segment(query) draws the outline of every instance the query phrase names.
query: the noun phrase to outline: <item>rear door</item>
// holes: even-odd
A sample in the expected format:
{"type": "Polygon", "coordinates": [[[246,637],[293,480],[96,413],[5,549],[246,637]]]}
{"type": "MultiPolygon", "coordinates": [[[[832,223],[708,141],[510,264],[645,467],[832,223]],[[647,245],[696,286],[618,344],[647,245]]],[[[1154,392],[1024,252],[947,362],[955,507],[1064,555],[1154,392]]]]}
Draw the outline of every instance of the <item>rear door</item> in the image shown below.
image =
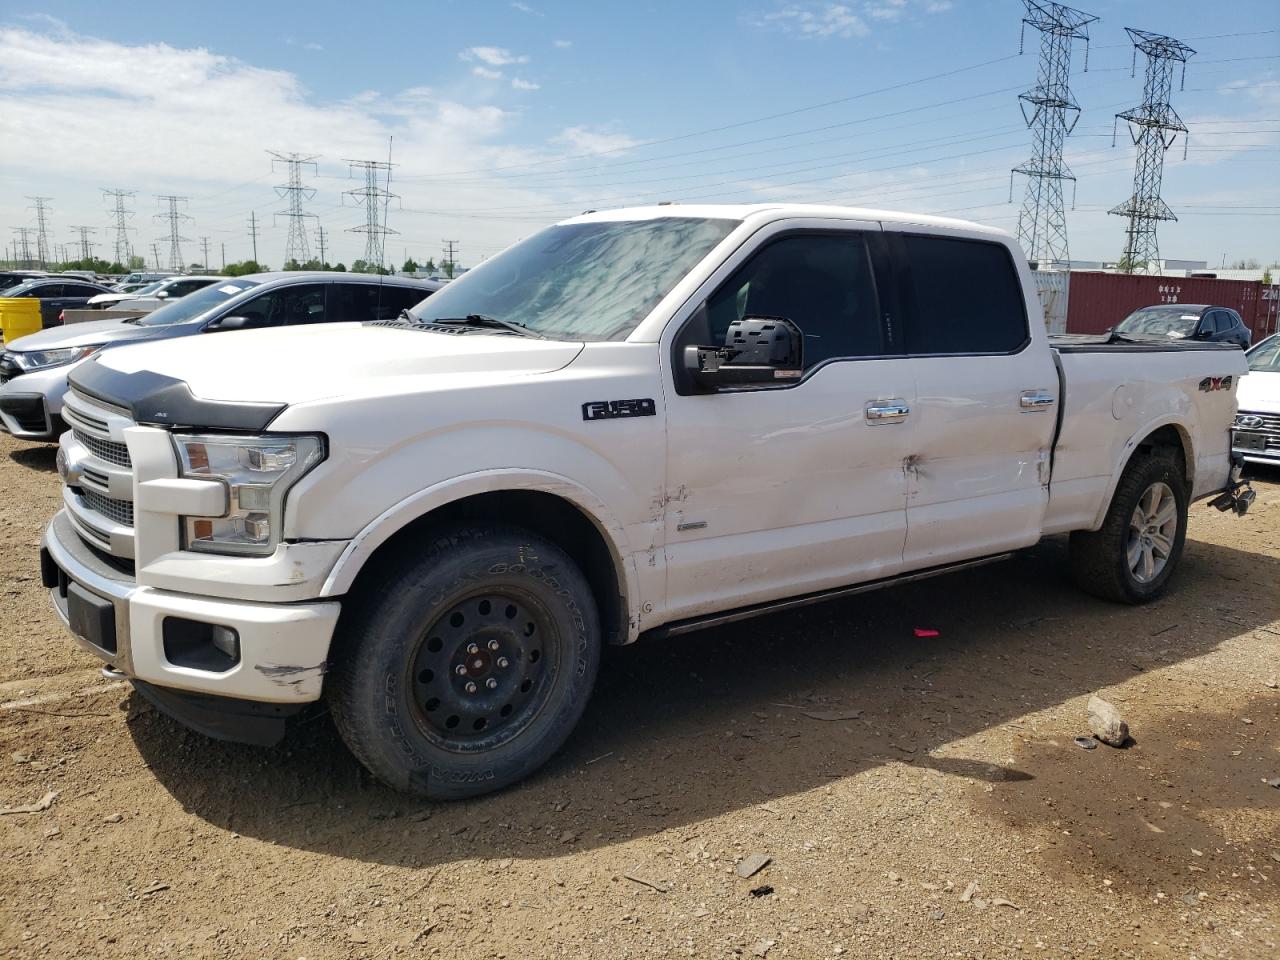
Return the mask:
{"type": "Polygon", "coordinates": [[[904,303],[903,334],[918,394],[910,415],[912,451],[904,466],[908,495],[905,564],[908,569],[925,568],[1030,545],[1038,541],[1048,497],[1049,461],[1059,390],[1057,373],[1040,315],[1030,318],[1025,305],[1039,303],[1033,286],[1021,277],[1010,247],[979,234],[940,234],[886,233],[895,252],[894,262],[905,269],[900,282],[904,303]]]}
{"type": "Polygon", "coordinates": [[[884,262],[878,223],[849,223],[824,230],[784,224],[772,224],[730,259],[694,298],[663,354],[670,366],[671,392],[667,399],[668,464],[666,493],[654,510],[665,509],[668,615],[676,619],[892,575],[901,569],[906,523],[903,461],[911,428],[906,416],[915,395],[909,362],[893,353],[886,330],[890,298],[882,297],[877,280],[884,262]],[[804,336],[804,375],[786,385],[698,392],[682,380],[680,369],[685,346],[722,344],[729,323],[746,315],[785,317],[799,325],[804,336]]]}

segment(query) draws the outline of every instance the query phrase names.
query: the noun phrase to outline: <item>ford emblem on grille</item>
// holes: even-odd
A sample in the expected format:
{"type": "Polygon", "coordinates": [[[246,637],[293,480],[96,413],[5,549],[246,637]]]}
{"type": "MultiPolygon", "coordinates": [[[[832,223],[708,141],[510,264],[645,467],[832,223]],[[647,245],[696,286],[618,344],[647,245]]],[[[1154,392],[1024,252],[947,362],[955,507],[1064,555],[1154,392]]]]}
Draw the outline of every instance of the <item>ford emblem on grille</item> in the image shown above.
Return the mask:
{"type": "Polygon", "coordinates": [[[1237,417],[1236,426],[1245,429],[1259,429],[1263,427],[1265,422],[1261,416],[1253,415],[1241,415],[1237,417]]]}

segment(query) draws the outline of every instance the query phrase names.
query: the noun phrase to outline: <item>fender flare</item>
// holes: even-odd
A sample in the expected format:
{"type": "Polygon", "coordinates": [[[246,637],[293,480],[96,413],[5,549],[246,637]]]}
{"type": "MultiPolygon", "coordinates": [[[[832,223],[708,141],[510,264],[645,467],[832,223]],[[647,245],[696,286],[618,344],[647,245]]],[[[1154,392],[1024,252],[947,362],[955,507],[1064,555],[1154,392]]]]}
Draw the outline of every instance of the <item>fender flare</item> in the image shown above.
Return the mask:
{"type": "Polygon", "coordinates": [[[1196,466],[1194,445],[1191,434],[1183,421],[1171,414],[1148,421],[1126,440],[1121,450],[1121,454],[1112,472],[1107,487],[1092,525],[1089,529],[1096,530],[1100,528],[1109,509],[1121,476],[1129,464],[1140,443],[1153,433],[1165,427],[1173,427],[1178,434],[1181,442],[1187,471],[1188,495],[1192,492],[1196,466]]]}
{"type": "Polygon", "coordinates": [[[640,615],[640,600],[634,553],[629,547],[624,530],[604,502],[590,490],[562,475],[536,469],[485,470],[452,478],[419,490],[390,507],[365,526],[347,545],[334,564],[320,589],[320,597],[340,596],[350,589],[361,569],[385,542],[407,525],[446,505],[473,495],[510,490],[536,491],[559,497],[572,504],[597,527],[611,554],[626,608],[628,641],[634,639],[640,615]]]}

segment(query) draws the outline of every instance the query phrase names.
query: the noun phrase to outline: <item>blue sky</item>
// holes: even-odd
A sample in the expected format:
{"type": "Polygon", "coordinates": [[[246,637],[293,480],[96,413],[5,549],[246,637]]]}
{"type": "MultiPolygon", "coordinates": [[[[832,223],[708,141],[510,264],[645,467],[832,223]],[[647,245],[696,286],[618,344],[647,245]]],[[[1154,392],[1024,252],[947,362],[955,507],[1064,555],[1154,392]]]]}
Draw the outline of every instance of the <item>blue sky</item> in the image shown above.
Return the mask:
{"type": "MultiPolygon", "coordinates": [[[[53,241],[70,242],[73,224],[96,226],[95,241],[110,241],[100,187],[134,189],[134,244],[146,248],[163,233],[154,195],[189,195],[186,259],[200,260],[198,237],[210,237],[212,262],[248,256],[250,210],[261,220],[259,259],[278,265],[286,235],[268,149],[318,155],[309,209],[326,229],[330,260],[361,256],[361,210],[341,194],[352,186],[344,158],[385,159],[388,136],[395,136],[389,255],[439,256],[441,239],[457,239],[462,262],[473,262],[547,223],[585,209],[661,200],[841,202],[946,213],[1013,228],[1008,169],[1030,154],[1015,96],[1034,83],[1036,34],[1017,57],[1022,5],[1014,0],[852,0],[828,2],[652,3],[450,2],[282,5],[222,3],[215,19],[196,6],[133,1],[125,15],[104,16],[101,4],[62,1],[0,14],[0,241],[33,222],[26,195],[52,196],[53,241]]],[[[1235,0],[1226,18],[1201,1],[1109,0],[1080,6],[1094,15],[1088,74],[1076,47],[1073,86],[1084,112],[1066,153],[1079,178],[1075,211],[1068,214],[1072,255],[1084,259],[1114,258],[1121,252],[1123,221],[1104,212],[1129,194],[1134,153],[1123,136],[1111,147],[1112,115],[1142,98],[1123,26],[1136,26],[1182,38],[1197,50],[1174,104],[1193,132],[1185,162],[1180,142],[1168,155],[1164,196],[1181,220],[1161,227],[1161,251],[1167,257],[1280,260],[1280,39],[1273,0],[1235,0]]]]}

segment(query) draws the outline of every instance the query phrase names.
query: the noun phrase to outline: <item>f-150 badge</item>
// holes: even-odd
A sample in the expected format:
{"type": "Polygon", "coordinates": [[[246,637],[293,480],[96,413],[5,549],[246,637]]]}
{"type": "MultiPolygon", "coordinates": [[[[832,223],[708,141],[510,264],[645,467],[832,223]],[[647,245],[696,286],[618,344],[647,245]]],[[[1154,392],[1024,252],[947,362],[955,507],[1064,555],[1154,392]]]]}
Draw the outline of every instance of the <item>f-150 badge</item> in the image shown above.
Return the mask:
{"type": "Polygon", "coordinates": [[[1210,392],[1222,390],[1228,390],[1232,387],[1233,377],[1229,375],[1224,377],[1206,377],[1200,381],[1198,387],[1201,392],[1210,392]]]}
{"type": "Polygon", "coordinates": [[[634,417],[656,416],[655,402],[652,398],[587,402],[582,405],[582,416],[585,421],[634,417]]]}

